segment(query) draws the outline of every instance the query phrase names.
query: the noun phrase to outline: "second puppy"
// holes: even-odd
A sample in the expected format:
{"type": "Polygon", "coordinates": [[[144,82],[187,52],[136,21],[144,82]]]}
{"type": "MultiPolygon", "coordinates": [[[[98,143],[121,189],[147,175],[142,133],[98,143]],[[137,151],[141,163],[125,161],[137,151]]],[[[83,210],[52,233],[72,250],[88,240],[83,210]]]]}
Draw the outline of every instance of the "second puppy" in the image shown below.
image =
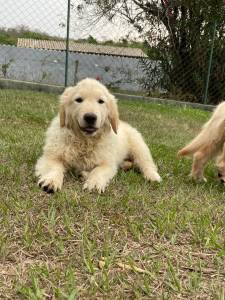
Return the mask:
{"type": "Polygon", "coordinates": [[[225,127],[225,102],[223,102],[217,106],[209,121],[204,125],[200,133],[186,146],[178,152],[178,156],[193,155],[193,161],[191,175],[195,180],[202,180],[206,181],[203,175],[205,165],[210,159],[215,158],[216,160],[216,165],[218,169],[218,175],[221,181],[221,182],[225,183],[225,127]]]}

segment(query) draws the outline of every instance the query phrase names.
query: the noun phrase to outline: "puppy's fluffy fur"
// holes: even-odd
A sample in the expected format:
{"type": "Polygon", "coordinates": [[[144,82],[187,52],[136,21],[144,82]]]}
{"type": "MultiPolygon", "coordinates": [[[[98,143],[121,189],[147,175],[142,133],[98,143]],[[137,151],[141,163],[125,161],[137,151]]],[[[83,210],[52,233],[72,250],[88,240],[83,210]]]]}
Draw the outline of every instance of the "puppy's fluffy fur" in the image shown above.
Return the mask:
{"type": "Polygon", "coordinates": [[[59,115],[52,122],[46,133],[46,138],[42,156],[38,159],[35,169],[36,175],[39,179],[38,183],[40,187],[47,192],[53,192],[61,189],[65,171],[70,168],[74,168],[82,174],[85,180],[84,188],[90,190],[96,189],[99,193],[104,192],[107,185],[117,172],[119,166],[122,165],[125,169],[130,168],[133,163],[139,168],[147,180],[159,182],[161,179],[157,171],[157,168],[153,161],[151,154],[140,133],[125,122],[120,121],[116,101],[113,95],[110,94],[106,87],[96,80],[87,78],[81,81],[74,87],[66,88],[60,99],[60,108],[59,115]]]}
{"type": "Polygon", "coordinates": [[[200,133],[186,146],[178,152],[178,156],[193,155],[193,160],[191,176],[196,180],[202,180],[206,181],[203,175],[204,167],[209,160],[216,157],[216,165],[218,169],[218,175],[223,183],[225,182],[225,126],[225,102],[218,105],[209,121],[204,125],[200,133]]]}

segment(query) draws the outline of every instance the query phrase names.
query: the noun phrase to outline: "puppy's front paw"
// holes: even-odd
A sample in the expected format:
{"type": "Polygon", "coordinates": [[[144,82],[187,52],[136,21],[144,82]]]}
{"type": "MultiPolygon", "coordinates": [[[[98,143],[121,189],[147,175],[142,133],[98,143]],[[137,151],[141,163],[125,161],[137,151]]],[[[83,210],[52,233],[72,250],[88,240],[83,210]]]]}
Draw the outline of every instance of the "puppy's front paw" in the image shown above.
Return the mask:
{"type": "Polygon", "coordinates": [[[47,176],[45,178],[44,176],[40,178],[38,182],[39,187],[44,191],[48,193],[53,193],[59,190],[61,190],[62,184],[62,180],[47,176]]]}
{"type": "Polygon", "coordinates": [[[87,178],[87,179],[83,186],[83,189],[87,189],[87,190],[91,191],[95,189],[96,189],[98,193],[102,193],[104,192],[107,185],[106,184],[104,180],[103,182],[103,179],[99,177],[94,177],[96,178],[87,178]]]}
{"type": "Polygon", "coordinates": [[[149,171],[145,171],[144,176],[147,180],[154,182],[161,182],[162,180],[160,176],[157,172],[158,171],[147,170],[149,171]]]}
{"type": "Polygon", "coordinates": [[[190,174],[190,178],[196,182],[200,182],[205,183],[207,182],[207,179],[203,176],[201,174],[201,176],[190,174]]]}
{"type": "Polygon", "coordinates": [[[83,171],[80,173],[80,177],[82,181],[86,181],[90,173],[89,171],[83,171]]]}

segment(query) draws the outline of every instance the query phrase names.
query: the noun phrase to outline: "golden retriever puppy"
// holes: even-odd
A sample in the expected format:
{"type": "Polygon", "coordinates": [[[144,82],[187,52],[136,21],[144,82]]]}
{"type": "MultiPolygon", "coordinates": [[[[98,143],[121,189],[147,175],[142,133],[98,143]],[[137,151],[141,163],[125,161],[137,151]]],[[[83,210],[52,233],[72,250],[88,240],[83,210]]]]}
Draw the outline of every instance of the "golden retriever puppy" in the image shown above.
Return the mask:
{"type": "Polygon", "coordinates": [[[147,180],[159,182],[161,179],[157,171],[157,168],[153,161],[151,154],[140,133],[125,122],[120,121],[116,100],[109,92],[106,87],[96,80],[87,78],[81,81],[74,87],[68,87],[61,96],[59,114],[52,122],[47,131],[43,153],[37,162],[35,169],[36,176],[39,178],[38,185],[45,191],[50,193],[61,189],[63,182],[64,172],[70,168],[74,168],[83,176],[85,180],[83,188],[90,191],[96,189],[99,193],[104,192],[106,187],[110,181],[115,175],[120,165],[125,169],[130,168],[132,164],[137,165],[147,180]]]}
{"type": "Polygon", "coordinates": [[[204,125],[200,133],[186,146],[178,152],[178,156],[193,155],[193,161],[191,175],[195,180],[202,180],[206,181],[203,175],[204,167],[209,160],[216,157],[216,165],[218,169],[218,175],[221,181],[221,182],[225,183],[225,127],[225,102],[222,103],[218,105],[209,121],[204,125]]]}

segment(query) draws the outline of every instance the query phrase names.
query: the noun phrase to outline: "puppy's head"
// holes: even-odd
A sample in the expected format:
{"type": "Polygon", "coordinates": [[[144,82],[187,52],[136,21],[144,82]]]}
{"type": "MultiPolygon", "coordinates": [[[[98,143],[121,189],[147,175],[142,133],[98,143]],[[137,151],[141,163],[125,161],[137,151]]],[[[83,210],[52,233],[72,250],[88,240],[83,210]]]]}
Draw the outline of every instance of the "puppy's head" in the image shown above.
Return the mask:
{"type": "Polygon", "coordinates": [[[92,136],[96,135],[107,123],[110,123],[113,130],[116,134],[118,127],[119,117],[116,100],[114,96],[109,93],[108,89],[97,80],[87,78],[87,79],[82,80],[74,87],[70,87],[66,88],[60,99],[60,126],[63,127],[65,126],[76,131],[77,130],[81,131],[84,135],[92,136]]]}

